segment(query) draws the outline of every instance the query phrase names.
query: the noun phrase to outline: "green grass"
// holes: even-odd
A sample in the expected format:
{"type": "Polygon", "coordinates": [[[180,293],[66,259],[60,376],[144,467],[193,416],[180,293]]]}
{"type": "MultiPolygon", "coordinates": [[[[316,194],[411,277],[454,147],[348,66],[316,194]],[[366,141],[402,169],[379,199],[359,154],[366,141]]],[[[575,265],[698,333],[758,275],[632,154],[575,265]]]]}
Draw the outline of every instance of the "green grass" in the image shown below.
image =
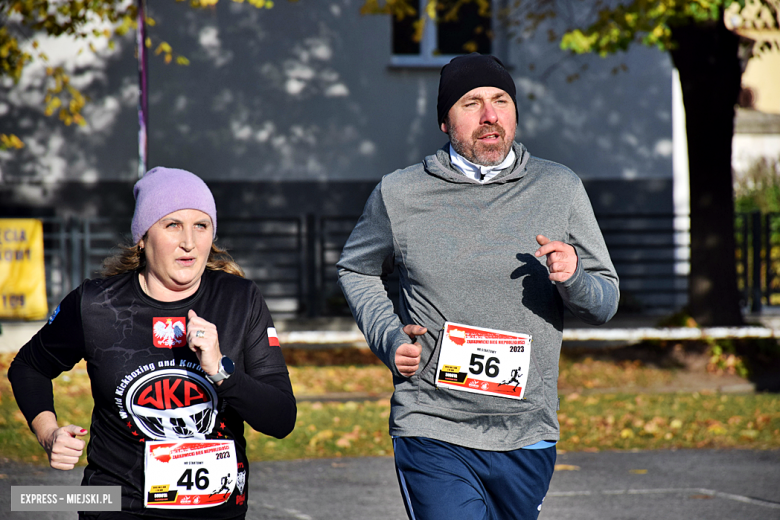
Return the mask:
{"type": "Polygon", "coordinates": [[[370,366],[290,366],[289,370],[295,396],[312,395],[318,395],[329,393],[357,392],[372,395],[392,394],[393,388],[391,372],[383,365],[372,365],[370,366]]]}
{"type": "Polygon", "coordinates": [[[774,449],[780,448],[780,397],[774,394],[729,395],[723,394],[677,393],[673,394],[593,394],[586,397],[572,394],[562,400],[559,415],[562,433],[559,449],[575,451],[588,450],[610,450],[694,448],[729,448],[774,449]]]}
{"type": "MultiPolygon", "coordinates": [[[[16,404],[7,376],[7,369],[13,357],[6,354],[0,356],[0,413],[0,456],[14,460],[32,462],[48,463],[45,452],[38,443],[35,436],[28,427],[25,419],[16,404]]],[[[89,429],[91,415],[93,404],[88,377],[84,363],[78,365],[70,372],[63,374],[53,381],[56,408],[58,412],[58,421],[60,425],[72,423],[89,429]]],[[[87,440],[89,436],[82,437],[87,440]]]]}
{"type": "MultiPolygon", "coordinates": [[[[635,359],[617,362],[593,359],[589,357],[582,359],[574,359],[564,355],[560,361],[559,390],[564,391],[574,391],[582,389],[627,388],[647,388],[653,386],[663,386],[671,381],[674,370],[644,365],[635,359]]],[[[337,366],[327,365],[323,366],[289,366],[295,395],[316,395],[325,393],[358,392],[374,395],[382,395],[392,393],[393,389],[391,373],[384,365],[337,366]]]]}
{"type": "MultiPolygon", "coordinates": [[[[780,398],[769,394],[747,395],[660,394],[652,395],[620,394],[593,395],[571,399],[578,393],[563,399],[559,416],[563,436],[557,448],[564,451],[640,450],[691,448],[721,448],[780,449],[780,398]]],[[[387,429],[389,400],[375,402],[317,403],[300,403],[297,427],[289,437],[281,441],[268,438],[254,432],[248,434],[250,460],[269,460],[347,456],[351,457],[388,455],[393,452],[387,429]]]]}
{"type": "MultiPolygon", "coordinates": [[[[612,362],[589,359],[575,360],[563,358],[561,364],[560,388],[567,393],[562,399],[559,415],[562,431],[559,450],[570,451],[694,448],[780,449],[780,396],[773,394],[726,395],[716,394],[688,394],[588,393],[591,389],[647,387],[668,381],[673,371],[666,369],[648,367],[636,362],[612,362]]],[[[290,436],[279,441],[246,429],[249,460],[275,460],[345,456],[353,457],[390,455],[393,449],[388,435],[389,399],[382,397],[377,401],[323,402],[299,401],[297,426],[290,436]]],[[[380,365],[355,366],[290,366],[290,372],[296,394],[309,396],[332,392],[360,392],[381,396],[393,390],[389,370],[380,365]]],[[[12,356],[2,355],[0,362],[0,457],[45,465],[46,457],[18,409],[5,374],[12,356]]],[[[55,398],[60,424],[73,423],[89,429],[92,401],[88,377],[83,363],[54,381],[55,398]]]]}
{"type": "Polygon", "coordinates": [[[250,460],[275,460],[309,458],[380,456],[392,454],[392,444],[388,433],[388,421],[390,410],[389,398],[376,401],[351,401],[340,403],[303,402],[298,404],[298,418],[295,429],[291,435],[282,440],[272,439],[245,428],[248,444],[248,456],[250,460]]]}

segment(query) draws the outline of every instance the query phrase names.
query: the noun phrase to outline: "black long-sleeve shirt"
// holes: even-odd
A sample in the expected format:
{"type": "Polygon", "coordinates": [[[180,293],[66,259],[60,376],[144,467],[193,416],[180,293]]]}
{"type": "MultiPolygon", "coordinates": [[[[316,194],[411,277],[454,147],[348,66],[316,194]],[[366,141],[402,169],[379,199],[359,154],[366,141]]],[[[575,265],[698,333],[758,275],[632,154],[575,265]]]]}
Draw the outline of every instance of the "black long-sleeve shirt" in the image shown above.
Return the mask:
{"type": "Polygon", "coordinates": [[[233,518],[246,512],[247,496],[237,488],[226,504],[193,510],[163,509],[143,510],[144,440],[234,439],[239,469],[248,472],[243,431],[245,421],[256,431],[282,439],[293,430],[297,411],[289,377],[268,309],[254,282],[221,272],[207,270],[195,295],[176,302],[158,302],[142,292],[136,272],[86,282],[65,297],[46,325],[21,349],[8,371],[18,405],[29,423],[44,410],[55,412],[51,380],[85,358],[95,401],[83,485],[122,485],[124,510],[172,518],[233,518]],[[236,364],[236,372],[219,386],[208,383],[195,354],[186,345],[187,312],[191,309],[217,327],[221,352],[236,364]]]}

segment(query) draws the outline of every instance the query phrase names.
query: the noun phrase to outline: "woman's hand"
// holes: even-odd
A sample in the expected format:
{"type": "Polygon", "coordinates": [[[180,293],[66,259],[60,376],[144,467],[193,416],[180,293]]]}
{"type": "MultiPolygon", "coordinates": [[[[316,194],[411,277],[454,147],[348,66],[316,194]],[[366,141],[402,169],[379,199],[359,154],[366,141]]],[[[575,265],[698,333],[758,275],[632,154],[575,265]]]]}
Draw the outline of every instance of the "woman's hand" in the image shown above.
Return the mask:
{"type": "MultiPolygon", "coordinates": [[[[201,367],[207,375],[214,375],[219,371],[222,355],[219,345],[217,329],[215,325],[198,316],[193,309],[188,312],[187,335],[188,347],[195,352],[201,367]]],[[[219,386],[222,382],[215,383],[219,386]]]]}
{"type": "Polygon", "coordinates": [[[39,442],[46,452],[52,468],[62,470],[70,470],[74,468],[82,454],[85,446],[85,441],[77,437],[88,434],[87,430],[79,426],[71,424],[64,427],[58,427],[54,414],[50,412],[42,412],[33,420],[32,425],[39,442]]]}

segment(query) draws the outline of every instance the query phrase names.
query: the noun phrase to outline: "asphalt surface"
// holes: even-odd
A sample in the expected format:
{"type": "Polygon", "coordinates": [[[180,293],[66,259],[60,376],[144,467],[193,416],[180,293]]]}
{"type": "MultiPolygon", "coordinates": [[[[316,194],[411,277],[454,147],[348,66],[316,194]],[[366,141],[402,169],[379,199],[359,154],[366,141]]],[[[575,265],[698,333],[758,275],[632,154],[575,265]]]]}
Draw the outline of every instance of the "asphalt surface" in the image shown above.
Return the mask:
{"type": "MultiPolygon", "coordinates": [[[[555,473],[539,520],[736,520],[780,520],[780,451],[715,450],[576,453],[559,454],[555,473]]],[[[395,477],[392,458],[346,458],[252,463],[251,468],[249,510],[248,519],[282,520],[402,520],[406,518],[395,477]]],[[[0,518],[39,520],[76,519],[75,513],[51,512],[10,512],[11,485],[79,485],[82,470],[67,472],[18,464],[0,460],[0,518]]]]}

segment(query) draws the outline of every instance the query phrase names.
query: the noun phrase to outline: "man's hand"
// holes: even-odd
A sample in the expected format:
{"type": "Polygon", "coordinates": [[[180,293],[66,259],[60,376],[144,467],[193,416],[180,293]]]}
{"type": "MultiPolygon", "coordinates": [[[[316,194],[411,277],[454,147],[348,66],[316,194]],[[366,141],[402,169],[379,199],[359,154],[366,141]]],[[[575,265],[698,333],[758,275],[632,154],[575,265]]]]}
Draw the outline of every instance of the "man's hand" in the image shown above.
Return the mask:
{"type": "Polygon", "coordinates": [[[427,328],[417,325],[406,325],[402,331],[410,337],[412,343],[405,343],[399,346],[395,355],[395,363],[398,370],[404,377],[410,377],[414,375],[419,367],[422,347],[414,342],[417,336],[423,335],[427,332],[427,328]]]}
{"type": "Polygon", "coordinates": [[[536,239],[541,247],[534,253],[537,258],[547,254],[547,266],[550,272],[549,280],[559,282],[563,282],[569,279],[576,272],[578,258],[575,250],[571,245],[558,241],[552,241],[543,235],[537,235],[536,239]]]}

